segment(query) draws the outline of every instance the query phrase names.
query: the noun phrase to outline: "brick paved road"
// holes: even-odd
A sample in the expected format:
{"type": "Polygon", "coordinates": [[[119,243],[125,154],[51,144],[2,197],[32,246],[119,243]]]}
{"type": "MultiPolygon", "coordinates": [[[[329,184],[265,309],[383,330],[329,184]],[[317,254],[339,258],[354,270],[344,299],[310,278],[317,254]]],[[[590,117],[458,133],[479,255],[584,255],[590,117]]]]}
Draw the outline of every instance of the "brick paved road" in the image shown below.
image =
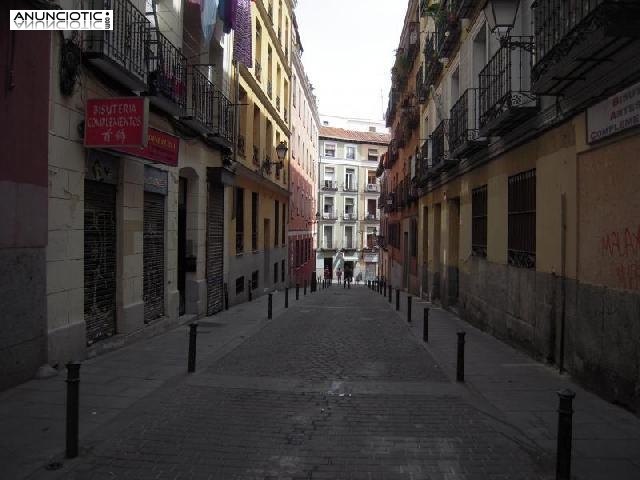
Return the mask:
{"type": "Polygon", "coordinates": [[[230,353],[192,376],[141,401],[112,425],[111,432],[71,466],[71,470],[43,477],[75,480],[130,479],[390,479],[519,479],[552,479],[549,464],[525,437],[501,425],[500,419],[487,414],[464,388],[451,385],[434,361],[380,297],[363,288],[346,291],[335,289],[321,292],[290,309],[230,353]]]}

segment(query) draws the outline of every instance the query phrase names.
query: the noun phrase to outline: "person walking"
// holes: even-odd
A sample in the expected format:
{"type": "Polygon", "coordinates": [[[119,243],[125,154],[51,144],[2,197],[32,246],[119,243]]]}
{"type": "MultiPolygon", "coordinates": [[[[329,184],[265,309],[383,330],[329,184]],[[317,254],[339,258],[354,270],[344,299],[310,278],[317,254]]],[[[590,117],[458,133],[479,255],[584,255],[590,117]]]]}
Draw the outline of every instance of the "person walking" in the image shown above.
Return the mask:
{"type": "Polygon", "coordinates": [[[336,272],[338,283],[339,286],[341,283],[342,276],[342,272],[341,269],[338,268],[337,272],[336,272]]]}

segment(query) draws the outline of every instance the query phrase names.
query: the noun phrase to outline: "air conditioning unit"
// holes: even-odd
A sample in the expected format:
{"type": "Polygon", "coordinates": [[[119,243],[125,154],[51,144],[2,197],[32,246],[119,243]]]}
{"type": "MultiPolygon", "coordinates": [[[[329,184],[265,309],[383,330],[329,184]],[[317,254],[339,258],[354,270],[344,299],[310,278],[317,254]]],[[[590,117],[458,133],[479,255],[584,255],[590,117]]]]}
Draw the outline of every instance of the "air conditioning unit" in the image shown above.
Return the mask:
{"type": "Polygon", "coordinates": [[[375,184],[367,184],[367,191],[376,191],[377,189],[377,185],[375,184]]]}

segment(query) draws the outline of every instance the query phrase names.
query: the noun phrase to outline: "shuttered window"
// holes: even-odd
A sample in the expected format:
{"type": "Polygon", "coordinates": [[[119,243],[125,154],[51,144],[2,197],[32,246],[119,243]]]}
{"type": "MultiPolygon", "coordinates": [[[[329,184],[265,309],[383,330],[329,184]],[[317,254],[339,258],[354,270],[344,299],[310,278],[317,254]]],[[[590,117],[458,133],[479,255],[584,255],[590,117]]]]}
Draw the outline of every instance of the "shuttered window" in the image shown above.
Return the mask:
{"type": "Polygon", "coordinates": [[[164,279],[165,275],[164,260],[164,245],[165,239],[164,230],[165,200],[164,196],[156,193],[145,192],[144,196],[143,241],[143,290],[144,312],[144,322],[149,323],[164,315],[164,279]]]}

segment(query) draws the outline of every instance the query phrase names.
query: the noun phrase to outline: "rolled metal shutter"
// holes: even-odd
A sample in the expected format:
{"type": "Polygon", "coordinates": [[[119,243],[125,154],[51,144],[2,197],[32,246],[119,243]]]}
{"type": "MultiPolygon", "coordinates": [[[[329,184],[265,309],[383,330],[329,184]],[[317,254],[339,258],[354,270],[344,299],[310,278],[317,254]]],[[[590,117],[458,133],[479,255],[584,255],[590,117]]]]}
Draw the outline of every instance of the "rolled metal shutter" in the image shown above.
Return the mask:
{"type": "Polygon", "coordinates": [[[206,264],[207,294],[207,314],[212,315],[222,310],[223,306],[223,258],[224,252],[223,248],[224,232],[224,187],[213,183],[209,183],[208,203],[207,214],[207,255],[206,264]]]}
{"type": "Polygon", "coordinates": [[[143,266],[144,274],[143,289],[144,311],[144,322],[149,323],[164,315],[164,279],[165,275],[164,260],[164,245],[165,241],[164,226],[164,196],[154,193],[144,192],[144,201],[143,242],[143,266]]]}
{"type": "Polygon", "coordinates": [[[87,344],[92,344],[97,341],[115,335],[116,302],[116,186],[93,181],[85,181],[84,238],[84,314],[86,325],[86,332],[87,344]]]}

